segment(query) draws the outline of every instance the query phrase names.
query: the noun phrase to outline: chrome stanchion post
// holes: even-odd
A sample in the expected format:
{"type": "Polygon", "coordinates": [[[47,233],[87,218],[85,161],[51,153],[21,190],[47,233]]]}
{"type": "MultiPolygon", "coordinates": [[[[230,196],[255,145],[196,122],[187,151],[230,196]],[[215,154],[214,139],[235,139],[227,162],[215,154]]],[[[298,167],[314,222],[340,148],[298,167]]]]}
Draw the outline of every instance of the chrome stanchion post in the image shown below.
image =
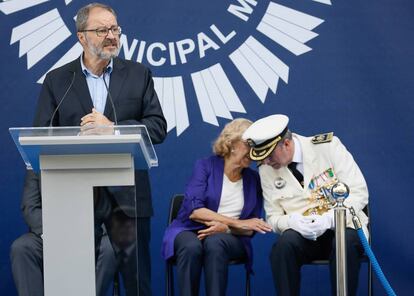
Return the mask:
{"type": "Polygon", "coordinates": [[[339,182],[332,187],[331,192],[332,196],[336,199],[336,206],[334,209],[335,229],[336,251],[336,280],[337,296],[347,296],[347,268],[346,264],[347,260],[346,253],[346,240],[345,236],[346,224],[346,209],[343,203],[346,197],[347,198],[349,194],[349,188],[346,184],[339,182]]]}

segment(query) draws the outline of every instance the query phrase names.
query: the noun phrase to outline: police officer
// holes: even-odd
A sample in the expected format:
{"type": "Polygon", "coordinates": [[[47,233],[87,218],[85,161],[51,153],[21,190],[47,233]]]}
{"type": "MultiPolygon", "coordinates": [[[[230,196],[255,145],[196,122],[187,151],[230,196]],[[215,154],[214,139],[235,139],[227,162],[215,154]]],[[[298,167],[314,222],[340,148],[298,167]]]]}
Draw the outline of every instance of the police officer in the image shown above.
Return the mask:
{"type": "MultiPolygon", "coordinates": [[[[362,210],[368,203],[368,189],[362,173],[352,156],[338,138],[331,133],[318,135],[313,137],[305,137],[291,132],[288,127],[289,117],[279,114],[266,117],[257,121],[247,129],[243,135],[243,139],[247,140],[251,148],[250,153],[251,159],[259,162],[259,170],[264,198],[264,205],[267,221],[272,227],[274,232],[280,234],[270,253],[270,261],[277,295],[300,295],[300,270],[302,265],[317,259],[330,259],[330,265],[332,294],[336,295],[336,282],[334,224],[334,216],[329,199],[322,193],[323,188],[328,189],[339,181],[347,184],[351,190],[349,196],[345,201],[345,206],[352,206],[363,223],[365,232],[368,219],[362,210]]],[[[346,232],[348,295],[356,295],[360,264],[360,256],[364,253],[357,234],[353,227],[349,214],[348,218],[346,232]]]]}

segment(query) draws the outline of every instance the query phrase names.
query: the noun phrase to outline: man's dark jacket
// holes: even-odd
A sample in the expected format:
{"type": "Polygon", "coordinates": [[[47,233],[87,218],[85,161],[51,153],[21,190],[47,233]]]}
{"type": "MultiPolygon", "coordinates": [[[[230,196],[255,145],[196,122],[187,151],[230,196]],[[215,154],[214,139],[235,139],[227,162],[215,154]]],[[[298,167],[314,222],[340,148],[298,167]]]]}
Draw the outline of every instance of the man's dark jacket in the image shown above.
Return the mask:
{"type": "MultiPolygon", "coordinates": [[[[157,96],[154,89],[154,85],[150,70],[141,64],[117,58],[113,59],[113,68],[110,78],[109,90],[113,100],[119,125],[137,125],[142,124],[146,126],[153,144],[161,143],[166,136],[167,125],[157,96]]],[[[49,126],[52,115],[74,78],[73,84],[62,103],[59,107],[53,120],[53,126],[79,126],[83,116],[92,112],[93,105],[85,76],[82,72],[80,60],[77,59],[48,73],[45,79],[39,99],[34,121],[35,127],[49,126]]],[[[136,208],[138,217],[150,217],[153,213],[150,186],[147,170],[135,170],[135,177],[136,191],[131,188],[126,188],[114,194],[117,201],[120,205],[130,203],[131,194],[136,193],[136,208]]],[[[38,198],[39,185],[34,174],[29,173],[26,179],[22,204],[25,219],[32,231],[41,234],[41,202],[38,198]]],[[[109,120],[114,121],[114,111],[108,97],[105,108],[104,114],[109,120]]]]}

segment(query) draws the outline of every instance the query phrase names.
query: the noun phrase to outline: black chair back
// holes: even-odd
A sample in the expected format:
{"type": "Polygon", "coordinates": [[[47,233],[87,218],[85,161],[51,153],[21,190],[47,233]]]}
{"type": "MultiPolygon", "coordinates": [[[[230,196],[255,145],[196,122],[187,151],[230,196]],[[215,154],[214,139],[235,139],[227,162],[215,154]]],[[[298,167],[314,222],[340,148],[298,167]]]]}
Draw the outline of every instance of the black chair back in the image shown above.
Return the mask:
{"type": "Polygon", "coordinates": [[[170,204],[170,208],[168,218],[168,225],[176,218],[181,207],[184,197],[184,195],[182,194],[177,194],[173,196],[173,197],[170,204]]]}

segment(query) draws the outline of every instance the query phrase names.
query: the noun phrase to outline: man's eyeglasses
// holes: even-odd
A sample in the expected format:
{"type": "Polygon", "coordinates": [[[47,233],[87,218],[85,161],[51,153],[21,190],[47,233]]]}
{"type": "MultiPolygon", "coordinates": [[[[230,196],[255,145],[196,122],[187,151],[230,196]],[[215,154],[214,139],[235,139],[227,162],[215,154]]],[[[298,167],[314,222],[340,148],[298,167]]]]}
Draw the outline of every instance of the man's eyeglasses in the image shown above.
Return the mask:
{"type": "Polygon", "coordinates": [[[114,36],[117,36],[121,34],[122,32],[122,30],[120,26],[113,26],[110,28],[103,27],[101,28],[84,30],[80,30],[77,32],[95,32],[98,37],[106,37],[109,33],[110,30],[114,36]]]}

